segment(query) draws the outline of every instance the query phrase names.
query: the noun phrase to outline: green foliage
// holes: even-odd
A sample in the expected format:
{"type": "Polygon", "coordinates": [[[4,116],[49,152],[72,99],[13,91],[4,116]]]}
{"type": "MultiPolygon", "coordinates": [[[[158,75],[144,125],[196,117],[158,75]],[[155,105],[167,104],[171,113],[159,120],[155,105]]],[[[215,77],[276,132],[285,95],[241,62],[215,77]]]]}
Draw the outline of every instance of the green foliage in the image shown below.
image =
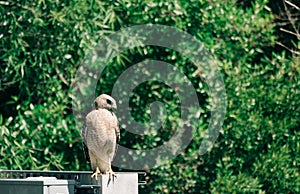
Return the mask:
{"type": "MultiPolygon", "coordinates": [[[[154,23],[173,26],[190,33],[203,43],[210,52],[221,61],[220,68],[224,76],[227,96],[227,113],[220,135],[211,152],[199,156],[199,148],[209,121],[211,106],[209,102],[209,88],[198,76],[196,67],[184,56],[172,50],[154,46],[147,46],[129,49],[110,61],[99,82],[96,93],[110,93],[116,80],[128,67],[145,59],[151,59],[164,61],[177,67],[189,78],[196,90],[202,110],[192,110],[201,115],[199,122],[195,124],[193,138],[186,151],[163,165],[147,170],[147,184],[140,192],[148,193],[299,193],[300,133],[300,55],[287,53],[275,45],[277,31],[274,25],[274,18],[266,0],[257,0],[244,6],[234,0],[224,2],[220,0],[210,1],[162,1],[122,0],[109,2],[96,0],[62,1],[34,1],[0,1],[0,62],[1,66],[0,93],[1,97],[0,108],[0,169],[89,170],[81,150],[81,140],[77,124],[72,113],[72,88],[76,71],[84,59],[86,52],[102,38],[122,28],[140,24],[154,23]]],[[[166,109],[165,126],[159,131],[150,129],[145,136],[136,136],[126,131],[126,126],[122,126],[121,144],[137,149],[147,149],[159,146],[172,137],[179,124],[180,111],[178,107],[180,103],[175,90],[161,83],[155,82],[145,82],[133,91],[130,101],[132,115],[138,122],[147,123],[150,118],[148,105],[157,100],[163,103],[166,109]]],[[[173,79],[181,81],[180,76],[173,79]]],[[[85,88],[77,88],[83,92],[85,88]]]]}

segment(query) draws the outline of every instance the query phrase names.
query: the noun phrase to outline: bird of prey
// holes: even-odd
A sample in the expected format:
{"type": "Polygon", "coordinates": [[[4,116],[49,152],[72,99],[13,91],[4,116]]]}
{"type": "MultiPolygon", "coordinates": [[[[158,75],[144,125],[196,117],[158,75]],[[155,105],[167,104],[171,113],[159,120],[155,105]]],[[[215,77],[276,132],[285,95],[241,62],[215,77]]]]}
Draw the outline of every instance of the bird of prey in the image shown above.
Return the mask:
{"type": "Polygon", "coordinates": [[[117,109],[116,101],[110,96],[106,94],[102,94],[94,100],[95,110],[93,110],[87,114],[85,126],[82,131],[82,135],[84,151],[87,159],[91,163],[91,167],[93,171],[92,178],[98,179],[98,175],[103,174],[109,174],[110,179],[117,176],[112,170],[111,167],[111,163],[115,155],[120,138],[120,134],[119,125],[117,118],[112,109],[117,109]]]}

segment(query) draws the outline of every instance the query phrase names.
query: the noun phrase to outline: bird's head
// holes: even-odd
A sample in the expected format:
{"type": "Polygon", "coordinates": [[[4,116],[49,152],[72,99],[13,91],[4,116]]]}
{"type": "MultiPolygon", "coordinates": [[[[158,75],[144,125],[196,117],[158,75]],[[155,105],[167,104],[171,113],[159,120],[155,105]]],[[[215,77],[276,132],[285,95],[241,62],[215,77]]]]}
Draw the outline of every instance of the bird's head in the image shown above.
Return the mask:
{"type": "Polygon", "coordinates": [[[110,96],[106,94],[101,94],[101,95],[97,97],[94,101],[94,104],[96,109],[103,108],[110,110],[115,109],[117,109],[117,105],[115,99],[114,99],[110,96]]]}

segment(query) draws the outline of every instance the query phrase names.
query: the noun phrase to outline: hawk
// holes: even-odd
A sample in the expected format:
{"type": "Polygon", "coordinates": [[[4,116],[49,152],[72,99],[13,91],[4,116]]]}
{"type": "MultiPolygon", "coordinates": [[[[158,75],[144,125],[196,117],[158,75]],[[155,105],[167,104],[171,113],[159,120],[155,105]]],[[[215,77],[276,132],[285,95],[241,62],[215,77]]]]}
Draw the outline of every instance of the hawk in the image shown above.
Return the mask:
{"type": "Polygon", "coordinates": [[[110,96],[106,94],[102,94],[94,100],[95,109],[88,113],[86,117],[86,126],[83,128],[82,133],[83,145],[86,158],[91,164],[91,167],[93,171],[91,178],[98,180],[98,175],[103,174],[109,174],[110,180],[112,176],[116,178],[116,174],[112,171],[111,167],[111,163],[115,155],[120,138],[120,134],[119,125],[117,118],[112,109],[117,109],[116,101],[110,96]]]}

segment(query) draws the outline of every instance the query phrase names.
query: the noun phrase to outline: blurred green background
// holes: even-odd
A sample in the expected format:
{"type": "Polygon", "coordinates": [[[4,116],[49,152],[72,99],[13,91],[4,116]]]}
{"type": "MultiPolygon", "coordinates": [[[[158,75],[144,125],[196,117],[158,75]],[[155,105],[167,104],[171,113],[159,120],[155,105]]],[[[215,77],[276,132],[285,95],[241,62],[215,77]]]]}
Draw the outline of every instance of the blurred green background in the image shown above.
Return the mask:
{"type": "MultiPolygon", "coordinates": [[[[201,106],[201,118],[195,126],[194,138],[185,151],[164,165],[148,170],[147,185],[141,188],[141,193],[300,193],[300,24],[300,3],[296,0],[285,1],[281,0],[209,0],[187,1],[183,0],[167,1],[132,0],[103,1],[95,0],[39,0],[33,1],[9,0],[0,2],[0,125],[0,169],[79,170],[90,170],[81,150],[81,138],[72,111],[72,86],[77,69],[82,62],[88,49],[102,38],[120,29],[136,25],[152,23],[172,26],[189,33],[202,42],[210,53],[221,62],[219,67],[223,75],[227,96],[227,111],[221,132],[212,150],[204,155],[199,155],[198,150],[210,117],[209,90],[198,74],[193,64],[174,51],[154,46],[147,46],[129,50],[116,57],[110,64],[106,76],[102,77],[98,93],[110,93],[117,76],[131,65],[144,59],[162,60],[180,68],[192,82],[197,92],[201,106]]],[[[159,134],[151,133],[141,137],[126,132],[126,127],[122,128],[121,144],[138,149],[154,148],[173,136],[180,113],[175,90],[156,82],[148,82],[134,89],[131,100],[132,115],[138,122],[147,122],[149,118],[146,105],[156,100],[167,103],[166,126],[159,134]]]]}

